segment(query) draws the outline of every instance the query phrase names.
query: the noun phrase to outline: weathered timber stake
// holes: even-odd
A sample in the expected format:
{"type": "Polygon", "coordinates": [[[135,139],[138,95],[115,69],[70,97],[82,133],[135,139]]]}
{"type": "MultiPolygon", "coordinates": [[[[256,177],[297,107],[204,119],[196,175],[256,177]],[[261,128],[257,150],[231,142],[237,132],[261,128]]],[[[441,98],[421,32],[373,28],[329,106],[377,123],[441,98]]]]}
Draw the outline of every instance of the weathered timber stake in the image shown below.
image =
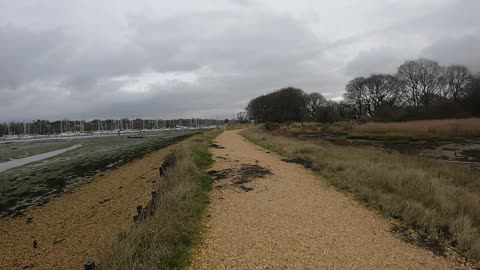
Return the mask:
{"type": "Polygon", "coordinates": [[[152,198],[154,201],[158,198],[158,192],[154,190],[154,191],[151,192],[152,198]]]}
{"type": "Polygon", "coordinates": [[[38,248],[38,244],[36,240],[34,240],[33,243],[33,248],[38,248]]]}
{"type": "Polygon", "coordinates": [[[87,270],[95,270],[95,262],[90,260],[88,260],[84,262],[84,269],[87,270]]]}
{"type": "Polygon", "coordinates": [[[142,205],[137,205],[136,210],[137,208],[137,213],[140,214],[142,210],[142,205]]]}

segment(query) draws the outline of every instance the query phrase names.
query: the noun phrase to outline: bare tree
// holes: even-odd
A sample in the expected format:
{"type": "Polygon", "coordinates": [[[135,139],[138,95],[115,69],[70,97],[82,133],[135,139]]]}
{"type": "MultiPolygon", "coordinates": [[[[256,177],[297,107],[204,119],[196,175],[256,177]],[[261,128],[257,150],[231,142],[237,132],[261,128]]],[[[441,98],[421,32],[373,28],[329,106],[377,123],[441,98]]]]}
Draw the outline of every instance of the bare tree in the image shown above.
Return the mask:
{"type": "Polygon", "coordinates": [[[467,94],[468,88],[473,78],[472,74],[470,72],[467,67],[460,65],[451,65],[446,68],[445,73],[445,84],[443,96],[447,98],[451,99],[456,102],[458,101],[467,94]]]}
{"type": "Polygon", "coordinates": [[[246,109],[249,115],[249,117],[259,123],[270,122],[274,122],[303,121],[305,110],[305,94],[303,90],[291,87],[287,87],[273,92],[269,94],[258,97],[250,101],[246,109]]]}
{"type": "Polygon", "coordinates": [[[369,106],[368,109],[370,115],[374,115],[376,110],[381,107],[386,106],[392,107],[396,105],[400,105],[401,101],[402,90],[401,85],[398,79],[394,76],[386,74],[374,74],[366,79],[364,82],[364,86],[365,88],[369,106]]]}
{"type": "Polygon", "coordinates": [[[427,106],[433,103],[436,97],[441,94],[441,89],[444,83],[444,69],[435,61],[421,58],[421,59],[407,61],[399,67],[397,75],[399,79],[404,85],[407,92],[408,101],[417,108],[423,105],[427,106]]]}
{"type": "Polygon", "coordinates": [[[344,95],[345,101],[350,104],[354,106],[354,114],[356,118],[360,118],[364,116],[368,115],[368,110],[369,104],[366,87],[365,86],[365,77],[357,77],[348,83],[345,88],[346,92],[344,95]]]}
{"type": "Polygon", "coordinates": [[[315,92],[312,92],[314,93],[307,94],[305,98],[305,105],[307,114],[310,119],[316,121],[322,108],[327,106],[327,101],[323,95],[319,93],[315,92]]]}

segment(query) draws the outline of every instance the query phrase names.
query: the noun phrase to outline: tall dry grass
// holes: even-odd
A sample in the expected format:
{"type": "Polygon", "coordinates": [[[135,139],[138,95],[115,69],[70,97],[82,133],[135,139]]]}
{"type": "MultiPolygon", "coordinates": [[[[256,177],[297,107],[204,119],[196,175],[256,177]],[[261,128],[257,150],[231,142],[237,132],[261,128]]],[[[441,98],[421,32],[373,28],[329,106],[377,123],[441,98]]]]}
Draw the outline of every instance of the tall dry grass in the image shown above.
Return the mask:
{"type": "Polygon", "coordinates": [[[387,134],[399,136],[406,136],[422,138],[440,138],[463,137],[480,137],[480,118],[471,118],[467,119],[435,120],[429,120],[393,123],[369,123],[352,126],[352,132],[359,134],[387,134]]]}
{"type": "Polygon", "coordinates": [[[290,158],[300,158],[310,160],[323,168],[322,173],[328,181],[341,190],[350,192],[359,200],[376,208],[386,215],[401,219],[403,224],[433,239],[448,242],[473,261],[480,261],[480,172],[474,169],[457,165],[447,164],[434,160],[397,154],[388,154],[375,149],[333,145],[327,142],[308,143],[303,140],[272,134],[259,129],[253,129],[242,132],[244,136],[252,142],[290,158]]]}
{"type": "Polygon", "coordinates": [[[126,269],[184,269],[190,262],[190,251],[192,246],[198,242],[202,215],[208,203],[208,193],[211,189],[211,178],[202,171],[213,163],[212,157],[208,150],[208,146],[212,139],[217,136],[219,132],[209,132],[200,136],[196,136],[193,142],[180,144],[173,152],[174,165],[162,182],[163,191],[159,195],[156,213],[145,221],[132,227],[124,239],[118,241],[108,250],[103,255],[98,268],[103,270],[108,269],[117,270],[126,269]]]}
{"type": "Polygon", "coordinates": [[[272,131],[276,131],[277,133],[284,134],[296,135],[301,134],[312,134],[324,132],[328,132],[338,134],[348,134],[355,122],[349,122],[345,121],[343,122],[328,123],[310,122],[295,122],[284,124],[280,124],[270,123],[263,125],[268,129],[272,131]]]}

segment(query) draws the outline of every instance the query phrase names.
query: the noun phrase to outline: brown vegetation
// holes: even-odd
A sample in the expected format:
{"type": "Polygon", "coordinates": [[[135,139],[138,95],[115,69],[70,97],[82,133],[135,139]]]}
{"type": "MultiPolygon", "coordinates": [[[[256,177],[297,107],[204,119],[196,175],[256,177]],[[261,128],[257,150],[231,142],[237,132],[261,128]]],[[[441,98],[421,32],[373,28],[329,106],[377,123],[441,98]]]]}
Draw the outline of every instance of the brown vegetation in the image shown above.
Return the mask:
{"type": "Polygon", "coordinates": [[[437,138],[468,137],[480,137],[480,118],[471,118],[467,119],[435,120],[412,121],[410,122],[388,123],[368,123],[352,126],[352,133],[369,134],[389,134],[402,136],[437,138]]]}

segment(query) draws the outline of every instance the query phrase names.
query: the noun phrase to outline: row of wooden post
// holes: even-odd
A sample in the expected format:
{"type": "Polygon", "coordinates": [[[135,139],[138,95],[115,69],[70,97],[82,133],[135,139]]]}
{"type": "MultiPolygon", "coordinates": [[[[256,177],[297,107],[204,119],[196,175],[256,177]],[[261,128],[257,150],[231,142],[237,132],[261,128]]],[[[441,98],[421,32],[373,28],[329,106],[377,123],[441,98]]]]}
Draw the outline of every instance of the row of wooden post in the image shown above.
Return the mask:
{"type": "MultiPolygon", "coordinates": [[[[134,224],[137,224],[148,217],[148,215],[153,215],[155,210],[158,198],[158,191],[154,190],[151,193],[152,198],[144,208],[142,205],[137,205],[136,208],[137,213],[133,216],[133,220],[134,224]]],[[[169,164],[165,162],[159,167],[159,171],[160,177],[165,177],[168,170],[169,164]]],[[[84,261],[84,270],[95,270],[95,262],[91,260],[84,261]]],[[[123,239],[125,237],[125,233],[119,233],[119,239],[123,239]]]]}
{"type": "Polygon", "coordinates": [[[153,192],[152,190],[152,199],[148,202],[146,206],[144,208],[141,204],[137,205],[137,212],[133,217],[133,223],[136,224],[147,218],[150,214],[151,217],[155,212],[156,205],[158,197],[158,191],[154,190],[153,192]]]}

